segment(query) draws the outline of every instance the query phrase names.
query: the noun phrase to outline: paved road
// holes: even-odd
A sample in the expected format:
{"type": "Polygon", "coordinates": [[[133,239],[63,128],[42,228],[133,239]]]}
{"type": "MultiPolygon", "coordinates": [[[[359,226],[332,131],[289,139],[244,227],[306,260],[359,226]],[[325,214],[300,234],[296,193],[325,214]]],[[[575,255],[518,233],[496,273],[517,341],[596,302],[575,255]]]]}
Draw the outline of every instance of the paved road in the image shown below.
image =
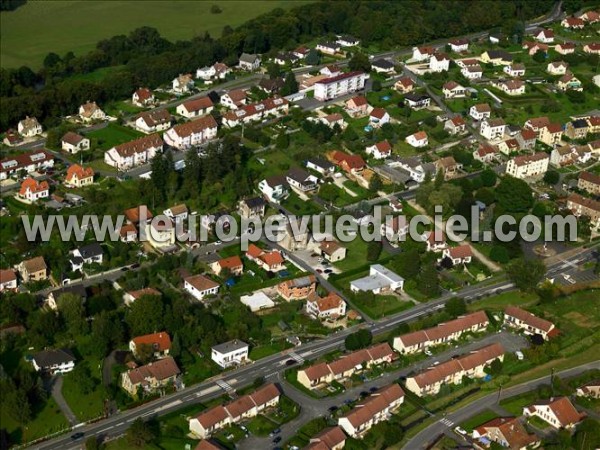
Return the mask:
{"type": "MultiPolygon", "coordinates": [[[[305,360],[314,360],[334,350],[343,348],[345,337],[360,327],[366,328],[376,335],[391,331],[401,323],[412,321],[443,308],[446,301],[458,295],[470,301],[513,289],[513,285],[506,281],[499,281],[488,285],[469,286],[455,294],[446,294],[439,299],[418,305],[411,309],[369,324],[363,324],[334,333],[325,340],[313,341],[290,350],[261,359],[250,365],[226,372],[219,376],[135,408],[80,428],[88,436],[93,435],[105,437],[112,437],[121,435],[137,417],[145,418],[164,415],[184,406],[205,401],[220,396],[223,392],[216,383],[217,377],[237,389],[250,385],[257,376],[263,376],[268,380],[276,379],[279,373],[285,370],[285,364],[292,351],[305,360]]],[[[593,260],[592,249],[582,249],[580,252],[554,264],[549,267],[549,274],[561,273],[563,266],[570,267],[571,263],[581,264],[593,260]]],[[[61,449],[75,447],[67,435],[34,446],[40,449],[61,449]]]]}
{"type": "MultiPolygon", "coordinates": [[[[282,442],[286,442],[298,432],[298,428],[314,418],[328,415],[330,407],[338,407],[347,401],[353,401],[359,398],[361,392],[365,392],[374,387],[382,387],[397,381],[400,377],[405,377],[410,374],[420,372],[430,367],[435,363],[447,361],[455,354],[464,354],[494,343],[501,343],[507,352],[513,352],[528,346],[528,340],[522,336],[508,332],[496,333],[458,347],[448,349],[441,353],[423,360],[413,365],[383,374],[382,376],[350,389],[337,396],[318,399],[307,396],[285,381],[280,383],[283,393],[297,403],[302,404],[302,410],[299,417],[281,426],[281,434],[282,442]]],[[[247,449],[268,448],[270,444],[270,438],[261,438],[254,435],[238,444],[238,449],[247,449]]]]}
{"type": "MultiPolygon", "coordinates": [[[[439,435],[456,426],[462,422],[495,405],[498,399],[498,393],[494,393],[468,404],[460,409],[448,414],[443,418],[423,430],[405,444],[405,448],[416,449],[428,448],[426,447],[438,438],[439,435]]],[[[500,395],[500,400],[534,390],[540,385],[549,383],[549,376],[545,376],[510,388],[503,389],[500,395]]],[[[600,368],[600,361],[596,361],[590,363],[556,373],[556,375],[565,378],[575,376],[589,370],[600,368]]]]}

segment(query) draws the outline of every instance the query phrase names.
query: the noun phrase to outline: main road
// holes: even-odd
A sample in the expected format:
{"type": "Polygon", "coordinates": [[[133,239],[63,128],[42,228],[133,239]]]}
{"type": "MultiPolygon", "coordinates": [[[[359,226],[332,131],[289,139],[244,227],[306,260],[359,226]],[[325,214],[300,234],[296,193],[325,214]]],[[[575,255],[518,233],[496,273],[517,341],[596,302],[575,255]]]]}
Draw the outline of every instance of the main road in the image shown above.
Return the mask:
{"type": "MultiPolygon", "coordinates": [[[[258,377],[269,379],[276,377],[287,368],[286,363],[289,359],[312,360],[317,359],[334,350],[343,349],[345,337],[359,328],[366,328],[376,335],[391,331],[401,323],[412,321],[440,310],[449,299],[458,296],[474,301],[489,295],[512,290],[514,286],[508,281],[499,281],[492,284],[469,286],[456,293],[449,293],[436,300],[418,305],[408,310],[371,323],[361,324],[338,332],[322,340],[313,341],[283,352],[266,357],[248,365],[223,373],[219,376],[149,402],[133,409],[124,411],[91,424],[79,427],[77,431],[84,432],[86,437],[93,436],[111,438],[123,434],[135,419],[161,416],[183,407],[202,402],[218,397],[225,393],[221,386],[229,386],[233,389],[239,389],[248,386],[258,377]]],[[[554,277],[567,268],[594,260],[593,248],[588,248],[548,266],[548,277],[554,277]]],[[[72,442],[70,435],[67,434],[33,446],[38,449],[53,450],[68,448],[76,448],[81,444],[72,442]]]]}

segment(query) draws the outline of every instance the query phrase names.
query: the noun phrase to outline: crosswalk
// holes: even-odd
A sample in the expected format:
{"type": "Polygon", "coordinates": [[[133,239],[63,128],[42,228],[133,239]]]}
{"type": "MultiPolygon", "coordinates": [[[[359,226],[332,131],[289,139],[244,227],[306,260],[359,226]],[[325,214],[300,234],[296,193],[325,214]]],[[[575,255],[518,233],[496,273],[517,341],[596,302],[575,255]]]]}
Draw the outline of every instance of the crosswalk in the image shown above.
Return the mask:
{"type": "Polygon", "coordinates": [[[450,428],[454,426],[454,422],[446,418],[442,418],[444,419],[440,419],[439,423],[440,422],[450,428]]]}
{"type": "Polygon", "coordinates": [[[229,384],[226,381],[222,380],[216,380],[216,384],[226,392],[229,393],[235,392],[235,389],[229,384]]]}
{"type": "Polygon", "coordinates": [[[304,363],[305,359],[301,357],[301,356],[294,352],[290,352],[292,353],[288,353],[290,354],[288,355],[300,364],[304,363]]]}

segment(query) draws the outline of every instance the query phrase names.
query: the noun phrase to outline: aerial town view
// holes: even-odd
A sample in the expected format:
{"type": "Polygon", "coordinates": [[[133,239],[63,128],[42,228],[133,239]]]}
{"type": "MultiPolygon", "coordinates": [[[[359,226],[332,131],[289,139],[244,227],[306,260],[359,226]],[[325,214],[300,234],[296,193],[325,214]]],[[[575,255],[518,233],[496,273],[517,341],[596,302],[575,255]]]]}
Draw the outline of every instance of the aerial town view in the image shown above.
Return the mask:
{"type": "Polygon", "coordinates": [[[0,0],[0,449],[293,450],[600,449],[600,0],[0,0]]]}

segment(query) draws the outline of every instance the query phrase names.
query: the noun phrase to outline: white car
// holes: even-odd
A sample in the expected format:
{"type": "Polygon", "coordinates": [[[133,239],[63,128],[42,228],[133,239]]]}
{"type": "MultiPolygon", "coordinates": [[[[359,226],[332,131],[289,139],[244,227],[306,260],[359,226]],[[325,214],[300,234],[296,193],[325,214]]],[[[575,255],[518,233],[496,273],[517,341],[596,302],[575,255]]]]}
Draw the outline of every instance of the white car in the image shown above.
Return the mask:
{"type": "Polygon", "coordinates": [[[466,436],[467,434],[466,430],[458,426],[454,428],[454,431],[459,434],[463,436],[466,436]]]}

